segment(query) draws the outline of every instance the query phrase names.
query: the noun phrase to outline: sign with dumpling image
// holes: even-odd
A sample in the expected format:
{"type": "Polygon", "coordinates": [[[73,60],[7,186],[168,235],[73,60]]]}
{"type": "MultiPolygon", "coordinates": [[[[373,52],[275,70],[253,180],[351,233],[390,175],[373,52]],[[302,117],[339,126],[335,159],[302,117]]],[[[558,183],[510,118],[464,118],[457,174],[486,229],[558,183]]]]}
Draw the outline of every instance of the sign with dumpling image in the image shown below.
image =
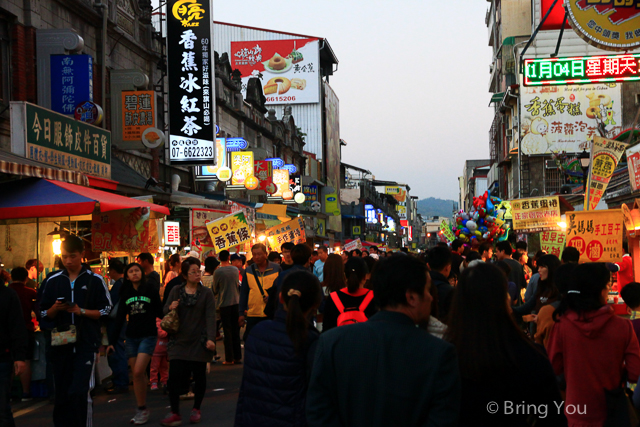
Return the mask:
{"type": "Polygon", "coordinates": [[[522,152],[527,155],[546,154],[557,152],[577,153],[585,149],[589,152],[590,142],[597,133],[597,121],[602,120],[609,135],[618,134],[622,129],[622,116],[621,85],[616,83],[580,85],[521,87],[521,140],[522,152]]]}
{"type": "Polygon", "coordinates": [[[261,76],[262,89],[266,99],[266,104],[295,104],[316,103],[320,102],[320,77],[319,44],[318,39],[292,39],[290,40],[278,40],[231,42],[231,67],[241,72],[242,86],[242,92],[246,91],[249,78],[261,76]]]}

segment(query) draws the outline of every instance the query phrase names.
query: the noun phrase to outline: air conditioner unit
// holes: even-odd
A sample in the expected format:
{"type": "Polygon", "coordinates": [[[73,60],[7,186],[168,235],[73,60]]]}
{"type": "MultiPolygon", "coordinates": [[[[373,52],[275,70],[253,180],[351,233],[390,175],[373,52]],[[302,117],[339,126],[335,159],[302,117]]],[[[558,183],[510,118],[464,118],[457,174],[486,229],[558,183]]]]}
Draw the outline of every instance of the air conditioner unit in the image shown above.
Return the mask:
{"type": "Polygon", "coordinates": [[[558,167],[555,161],[553,160],[545,160],[545,168],[548,169],[558,169],[558,167]]]}
{"type": "Polygon", "coordinates": [[[513,137],[513,129],[507,129],[506,132],[506,136],[510,138],[513,137]]]}

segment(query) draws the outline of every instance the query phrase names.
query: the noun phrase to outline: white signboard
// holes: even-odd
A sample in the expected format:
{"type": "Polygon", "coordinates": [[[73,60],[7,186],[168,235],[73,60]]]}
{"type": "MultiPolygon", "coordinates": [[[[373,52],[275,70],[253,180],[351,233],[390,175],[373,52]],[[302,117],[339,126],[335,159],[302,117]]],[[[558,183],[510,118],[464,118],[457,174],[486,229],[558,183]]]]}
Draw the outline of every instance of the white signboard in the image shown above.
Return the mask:
{"type": "Polygon", "coordinates": [[[164,221],[164,246],[180,246],[180,222],[164,221]]]}
{"type": "Polygon", "coordinates": [[[622,117],[621,86],[615,83],[607,84],[578,85],[543,87],[521,87],[521,139],[522,152],[527,155],[546,154],[557,152],[577,153],[589,148],[588,142],[597,134],[597,117],[601,117],[609,136],[617,134],[622,130],[622,117]]]}

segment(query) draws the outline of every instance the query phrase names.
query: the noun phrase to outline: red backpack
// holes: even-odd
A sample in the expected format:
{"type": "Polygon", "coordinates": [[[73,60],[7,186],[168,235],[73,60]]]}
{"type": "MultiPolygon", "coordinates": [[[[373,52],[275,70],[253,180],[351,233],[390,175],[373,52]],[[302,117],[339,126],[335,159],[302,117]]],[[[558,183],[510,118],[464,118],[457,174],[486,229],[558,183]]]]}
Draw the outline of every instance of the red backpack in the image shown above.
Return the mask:
{"type": "Polygon", "coordinates": [[[366,322],[368,319],[364,313],[364,312],[374,297],[372,290],[368,290],[363,301],[362,302],[359,307],[351,307],[345,309],[344,305],[340,299],[337,292],[332,292],[331,297],[340,314],[337,320],[337,326],[366,322]]]}

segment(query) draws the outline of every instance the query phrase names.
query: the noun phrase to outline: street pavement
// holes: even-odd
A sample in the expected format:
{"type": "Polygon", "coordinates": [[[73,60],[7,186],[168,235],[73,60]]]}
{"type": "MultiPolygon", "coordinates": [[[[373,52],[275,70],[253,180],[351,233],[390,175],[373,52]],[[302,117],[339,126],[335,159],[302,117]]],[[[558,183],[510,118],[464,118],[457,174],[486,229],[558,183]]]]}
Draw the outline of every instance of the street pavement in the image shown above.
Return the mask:
{"type": "MultiPolygon", "coordinates": [[[[244,365],[224,365],[220,362],[211,365],[211,370],[207,377],[207,389],[201,409],[203,426],[229,427],[233,426],[237,399],[244,365]]],[[[94,427],[101,427],[124,426],[128,425],[136,410],[135,398],[132,385],[127,394],[107,395],[101,387],[97,387],[94,399],[94,427]]],[[[13,403],[14,416],[17,427],[43,427],[52,425],[53,404],[49,403],[48,399],[34,399],[33,401],[22,403],[13,403]]],[[[170,412],[168,396],[159,391],[148,392],[147,405],[151,412],[151,417],[147,425],[159,425],[161,419],[170,412]]],[[[189,417],[193,400],[181,401],[181,414],[183,418],[183,425],[189,425],[189,417]]],[[[224,355],[224,348],[221,341],[217,341],[218,355],[224,355]]]]}

